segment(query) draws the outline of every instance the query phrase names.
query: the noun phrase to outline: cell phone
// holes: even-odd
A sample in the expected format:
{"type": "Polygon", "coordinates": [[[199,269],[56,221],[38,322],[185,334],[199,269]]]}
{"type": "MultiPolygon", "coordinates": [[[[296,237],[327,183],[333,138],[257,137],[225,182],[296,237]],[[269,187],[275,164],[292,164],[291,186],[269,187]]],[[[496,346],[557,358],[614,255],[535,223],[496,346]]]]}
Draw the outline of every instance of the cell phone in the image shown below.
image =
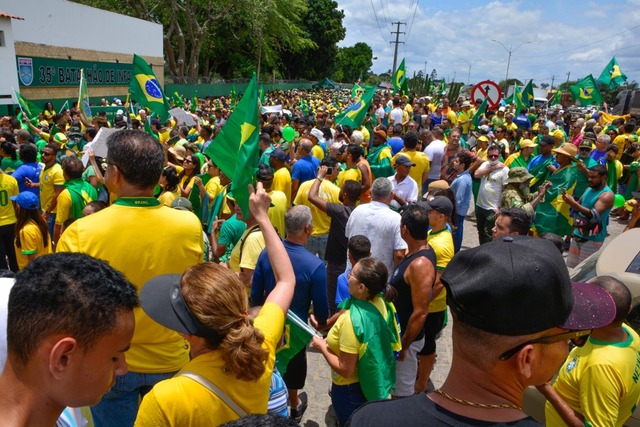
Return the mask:
{"type": "Polygon", "coordinates": [[[563,195],[566,194],[566,189],[563,187],[561,187],[560,190],[563,195]]]}
{"type": "Polygon", "coordinates": [[[333,173],[333,167],[328,167],[327,170],[327,175],[332,175],[333,173]]]}

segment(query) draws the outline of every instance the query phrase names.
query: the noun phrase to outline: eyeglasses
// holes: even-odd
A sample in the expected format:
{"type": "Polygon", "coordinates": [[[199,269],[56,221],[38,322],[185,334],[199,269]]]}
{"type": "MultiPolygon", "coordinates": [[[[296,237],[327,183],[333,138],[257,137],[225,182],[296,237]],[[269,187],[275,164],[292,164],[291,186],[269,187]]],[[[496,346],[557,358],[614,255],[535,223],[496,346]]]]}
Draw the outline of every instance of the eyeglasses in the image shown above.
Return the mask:
{"type": "Polygon", "coordinates": [[[41,156],[49,156],[54,154],[50,152],[46,152],[42,151],[41,154],[41,156]]]}
{"type": "Polygon", "coordinates": [[[495,159],[499,158],[499,155],[488,155],[487,157],[490,159],[495,159]]]}
{"type": "Polygon", "coordinates": [[[499,359],[503,361],[507,360],[520,351],[521,349],[530,344],[534,344],[538,343],[543,344],[551,344],[563,341],[570,340],[576,347],[583,347],[592,331],[590,330],[584,330],[582,331],[572,331],[559,334],[542,337],[527,341],[506,351],[500,355],[499,359]]]}
{"type": "Polygon", "coordinates": [[[185,163],[193,163],[191,160],[187,159],[186,159],[182,162],[185,163]]]}
{"type": "Polygon", "coordinates": [[[360,282],[360,280],[354,275],[352,271],[348,273],[347,274],[347,278],[350,279],[352,278],[357,281],[360,282]]]}

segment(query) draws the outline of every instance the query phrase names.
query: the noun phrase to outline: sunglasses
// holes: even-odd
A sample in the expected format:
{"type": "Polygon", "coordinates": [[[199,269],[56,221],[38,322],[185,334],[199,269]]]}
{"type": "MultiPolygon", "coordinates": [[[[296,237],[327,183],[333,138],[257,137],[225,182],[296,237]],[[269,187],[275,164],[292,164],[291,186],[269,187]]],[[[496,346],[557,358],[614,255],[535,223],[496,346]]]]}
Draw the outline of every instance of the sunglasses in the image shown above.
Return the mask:
{"type": "Polygon", "coordinates": [[[187,159],[186,159],[182,162],[185,163],[193,163],[191,160],[187,159]]]}
{"type": "Polygon", "coordinates": [[[587,341],[592,330],[584,330],[582,331],[572,331],[554,335],[537,338],[525,342],[506,351],[500,355],[499,360],[506,361],[527,345],[539,343],[542,344],[551,344],[563,341],[570,340],[576,347],[582,347],[587,341]]]}
{"type": "Polygon", "coordinates": [[[487,157],[490,159],[495,159],[499,158],[499,155],[488,155],[487,157]]]}

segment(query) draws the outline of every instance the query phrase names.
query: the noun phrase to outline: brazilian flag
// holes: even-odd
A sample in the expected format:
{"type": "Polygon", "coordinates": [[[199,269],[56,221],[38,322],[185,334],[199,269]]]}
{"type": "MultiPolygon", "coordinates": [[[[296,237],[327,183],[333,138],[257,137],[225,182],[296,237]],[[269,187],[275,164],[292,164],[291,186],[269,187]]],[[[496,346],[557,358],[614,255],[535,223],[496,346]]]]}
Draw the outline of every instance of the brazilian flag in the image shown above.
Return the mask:
{"type": "Polygon", "coordinates": [[[528,108],[534,105],[534,99],[533,84],[531,79],[527,85],[526,85],[522,91],[522,102],[524,106],[528,108]]]}
{"type": "Polygon", "coordinates": [[[361,127],[375,93],[375,87],[370,87],[361,97],[361,98],[354,103],[350,105],[343,111],[335,116],[335,125],[341,124],[350,126],[353,130],[358,129],[361,127]]]}
{"type": "Polygon", "coordinates": [[[579,101],[582,106],[588,106],[593,104],[598,105],[602,104],[603,99],[592,75],[590,74],[570,87],[570,91],[573,99],[579,101]]]}
{"type": "Polygon", "coordinates": [[[622,72],[618,63],[614,56],[605,68],[597,80],[612,89],[616,88],[627,80],[627,76],[622,72]]]}
{"type": "Polygon", "coordinates": [[[161,87],[150,65],[140,56],[134,54],[132,68],[132,76],[129,89],[131,96],[141,105],[150,109],[163,123],[169,116],[168,111],[170,108],[166,100],[161,87]]]}
{"type": "Polygon", "coordinates": [[[552,184],[545,195],[545,201],[538,204],[536,211],[535,221],[536,229],[538,235],[547,232],[555,233],[561,236],[570,235],[573,228],[573,220],[570,215],[570,210],[569,205],[562,199],[562,190],[564,189],[568,194],[572,194],[577,182],[577,169],[572,163],[555,171],[548,179],[552,184]]]}
{"type": "Polygon", "coordinates": [[[401,95],[408,95],[408,87],[406,79],[405,60],[404,57],[400,65],[393,75],[393,81],[394,93],[398,93],[401,95]]]}
{"type": "Polygon", "coordinates": [[[276,367],[281,374],[285,374],[290,360],[298,354],[311,340],[315,333],[308,325],[290,310],[289,310],[286,317],[285,324],[285,329],[283,335],[283,345],[276,351],[276,367]]]}

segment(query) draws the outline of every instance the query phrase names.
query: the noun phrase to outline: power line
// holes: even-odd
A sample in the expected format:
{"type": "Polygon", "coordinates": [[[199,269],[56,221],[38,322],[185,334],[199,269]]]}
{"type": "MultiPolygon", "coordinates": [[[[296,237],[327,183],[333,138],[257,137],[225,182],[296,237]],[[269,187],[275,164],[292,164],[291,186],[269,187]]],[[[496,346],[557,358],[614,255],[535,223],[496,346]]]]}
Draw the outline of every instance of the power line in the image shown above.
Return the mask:
{"type": "Polygon", "coordinates": [[[385,30],[389,30],[389,23],[390,21],[386,11],[388,8],[388,4],[387,2],[387,7],[385,7],[384,0],[380,0],[380,11],[381,9],[384,22],[383,20],[383,26],[385,30]]]}
{"type": "Polygon", "coordinates": [[[387,42],[379,22],[374,4],[373,5],[373,0],[371,0],[371,4],[372,8],[375,18],[376,22],[381,34],[383,41],[387,42]]]}
{"type": "Polygon", "coordinates": [[[405,41],[408,40],[415,18],[417,10],[418,10],[419,0],[416,0],[415,3],[414,10],[410,25],[405,38],[405,41]]]}

